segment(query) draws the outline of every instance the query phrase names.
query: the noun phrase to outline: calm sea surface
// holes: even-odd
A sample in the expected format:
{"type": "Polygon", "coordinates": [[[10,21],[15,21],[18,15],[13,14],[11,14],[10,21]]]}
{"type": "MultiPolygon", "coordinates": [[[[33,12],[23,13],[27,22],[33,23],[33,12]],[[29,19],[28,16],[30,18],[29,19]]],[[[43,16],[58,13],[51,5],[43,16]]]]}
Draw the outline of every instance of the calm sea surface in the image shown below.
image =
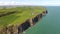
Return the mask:
{"type": "Polygon", "coordinates": [[[60,7],[58,6],[53,6],[55,7],[51,6],[47,6],[46,9],[47,7],[48,14],[45,16],[44,16],[42,20],[40,20],[37,24],[30,28],[25,32],[22,33],[25,34],[60,34],[60,7]]]}

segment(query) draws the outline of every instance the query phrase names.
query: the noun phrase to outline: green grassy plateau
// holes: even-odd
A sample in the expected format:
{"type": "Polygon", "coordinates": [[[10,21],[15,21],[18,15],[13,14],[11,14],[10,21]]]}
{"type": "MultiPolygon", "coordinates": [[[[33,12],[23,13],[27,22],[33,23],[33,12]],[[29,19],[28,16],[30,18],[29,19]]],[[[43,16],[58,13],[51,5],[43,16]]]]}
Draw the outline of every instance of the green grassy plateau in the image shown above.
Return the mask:
{"type": "Polygon", "coordinates": [[[15,8],[0,8],[0,15],[1,17],[0,17],[0,28],[5,26],[10,26],[11,25],[21,24],[26,21],[27,19],[34,18],[37,15],[43,12],[43,11],[45,11],[46,9],[45,7],[39,7],[39,6],[25,6],[25,7],[15,7],[15,8]],[[1,16],[1,15],[4,15],[4,16],[1,16]],[[11,14],[9,14],[10,12],[11,14]],[[14,12],[12,13],[12,12],[14,12]],[[33,13],[33,14],[32,14],[33,13]],[[5,14],[5,15],[4,14],[5,14]]]}

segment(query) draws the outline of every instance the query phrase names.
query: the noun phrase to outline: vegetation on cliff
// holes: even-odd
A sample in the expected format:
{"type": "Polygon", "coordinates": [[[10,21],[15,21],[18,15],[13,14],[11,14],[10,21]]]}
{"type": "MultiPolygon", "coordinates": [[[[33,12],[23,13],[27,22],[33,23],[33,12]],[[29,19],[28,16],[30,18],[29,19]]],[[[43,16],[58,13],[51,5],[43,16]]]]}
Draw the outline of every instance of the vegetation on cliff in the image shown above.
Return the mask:
{"type": "Polygon", "coordinates": [[[35,6],[23,6],[25,7],[21,7],[9,8],[0,8],[0,28],[3,27],[7,26],[14,25],[18,24],[19,25],[26,21],[28,19],[33,18],[37,15],[43,12],[44,11],[46,11],[46,8],[45,7],[35,6]]]}

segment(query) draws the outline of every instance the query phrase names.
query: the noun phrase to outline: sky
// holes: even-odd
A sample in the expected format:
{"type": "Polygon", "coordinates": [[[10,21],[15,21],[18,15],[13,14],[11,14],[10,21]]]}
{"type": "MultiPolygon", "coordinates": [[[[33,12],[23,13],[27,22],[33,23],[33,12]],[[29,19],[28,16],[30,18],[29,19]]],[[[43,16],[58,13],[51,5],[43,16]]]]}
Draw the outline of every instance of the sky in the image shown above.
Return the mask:
{"type": "Polygon", "coordinates": [[[60,0],[0,0],[0,6],[3,5],[35,5],[46,6],[60,6],[60,0]]]}

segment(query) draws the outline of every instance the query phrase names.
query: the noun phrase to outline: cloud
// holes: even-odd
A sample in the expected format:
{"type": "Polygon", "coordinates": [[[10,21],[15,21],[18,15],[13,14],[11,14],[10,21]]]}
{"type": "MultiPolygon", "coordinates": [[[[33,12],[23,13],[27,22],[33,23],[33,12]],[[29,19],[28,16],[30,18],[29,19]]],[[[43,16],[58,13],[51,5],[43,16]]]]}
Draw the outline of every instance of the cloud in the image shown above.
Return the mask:
{"type": "Polygon", "coordinates": [[[60,6],[60,1],[44,1],[40,2],[40,5],[47,6],[60,6]]]}
{"type": "Polygon", "coordinates": [[[34,1],[31,2],[26,2],[28,1],[24,2],[19,1],[21,2],[11,1],[4,1],[6,2],[0,1],[0,5],[36,5],[47,6],[60,6],[60,1],[38,1],[32,2],[34,1]]]}
{"type": "Polygon", "coordinates": [[[13,1],[9,2],[0,2],[0,5],[16,5],[20,3],[18,2],[13,1]]]}
{"type": "Polygon", "coordinates": [[[1,2],[0,0],[0,5],[33,5],[33,3],[29,2],[19,2],[13,1],[9,1],[1,2]]]}

